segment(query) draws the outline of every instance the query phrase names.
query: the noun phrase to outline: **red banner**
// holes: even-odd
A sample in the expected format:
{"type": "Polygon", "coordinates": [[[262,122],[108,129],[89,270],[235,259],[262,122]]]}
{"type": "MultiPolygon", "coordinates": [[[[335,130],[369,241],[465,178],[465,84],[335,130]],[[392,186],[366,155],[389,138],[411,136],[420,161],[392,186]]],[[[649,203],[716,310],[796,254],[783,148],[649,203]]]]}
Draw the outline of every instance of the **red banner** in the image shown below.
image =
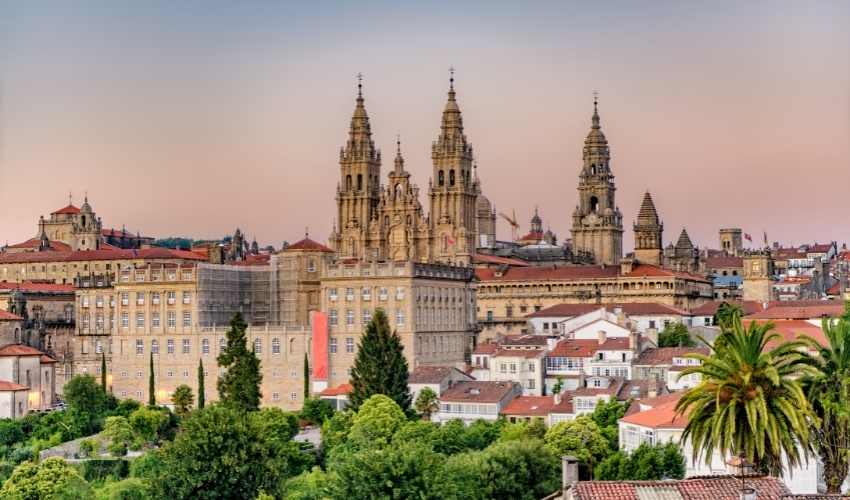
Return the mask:
{"type": "Polygon", "coordinates": [[[329,339],[327,314],[319,311],[313,311],[311,320],[312,328],[312,340],[311,344],[312,364],[312,379],[315,381],[328,381],[328,349],[329,339]]]}

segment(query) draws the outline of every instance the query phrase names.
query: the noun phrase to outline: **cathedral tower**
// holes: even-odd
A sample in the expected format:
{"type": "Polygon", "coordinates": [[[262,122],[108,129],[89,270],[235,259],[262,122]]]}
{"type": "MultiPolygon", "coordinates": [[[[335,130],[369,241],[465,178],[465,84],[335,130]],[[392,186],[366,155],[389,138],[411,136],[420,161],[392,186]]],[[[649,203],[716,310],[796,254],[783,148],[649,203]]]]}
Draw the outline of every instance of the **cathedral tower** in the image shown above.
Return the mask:
{"type": "Polygon", "coordinates": [[[615,203],[615,192],[614,177],[610,168],[610,154],[607,140],[601,129],[597,100],[594,98],[594,111],[592,117],[592,127],[585,140],[583,151],[583,165],[579,178],[579,203],[573,214],[572,237],[573,251],[577,253],[587,252],[592,254],[597,264],[618,264],[622,256],[622,215],[615,203]]]}
{"type": "Polygon", "coordinates": [[[358,81],[358,92],[355,109],[351,121],[348,141],[340,152],[340,180],[337,190],[338,219],[339,227],[331,236],[331,242],[340,256],[362,258],[367,255],[366,249],[369,245],[368,230],[371,221],[377,217],[377,207],[380,196],[380,176],[381,154],[372,141],[369,119],[365,109],[362,91],[362,82],[358,81]]]}
{"type": "Polygon", "coordinates": [[[381,194],[379,209],[378,239],[382,242],[380,246],[380,258],[395,261],[423,261],[427,256],[429,240],[427,223],[425,223],[419,198],[419,188],[411,182],[409,173],[405,170],[400,141],[398,140],[394,167],[388,177],[388,184],[381,194]]]}
{"type": "Polygon", "coordinates": [[[663,224],[660,220],[650,193],[647,191],[643,199],[638,215],[637,220],[633,226],[635,241],[635,257],[639,262],[652,265],[661,266],[663,261],[663,245],[662,240],[663,228],[663,224]]]}
{"type": "Polygon", "coordinates": [[[479,185],[473,173],[473,151],[464,134],[461,113],[456,100],[452,74],[448,96],[448,100],[443,111],[440,135],[432,145],[433,176],[430,183],[430,220],[432,232],[431,253],[431,260],[458,265],[470,265],[478,240],[476,233],[477,221],[476,200],[479,193],[479,185]]]}

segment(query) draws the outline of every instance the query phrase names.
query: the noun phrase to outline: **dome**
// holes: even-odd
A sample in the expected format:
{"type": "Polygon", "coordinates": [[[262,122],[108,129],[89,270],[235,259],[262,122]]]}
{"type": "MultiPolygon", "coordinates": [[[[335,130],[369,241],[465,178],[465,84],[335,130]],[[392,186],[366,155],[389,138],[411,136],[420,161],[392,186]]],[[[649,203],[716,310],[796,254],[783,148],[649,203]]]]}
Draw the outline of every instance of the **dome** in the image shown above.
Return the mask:
{"type": "Polygon", "coordinates": [[[480,212],[485,210],[490,211],[491,209],[491,204],[489,200],[486,196],[482,195],[478,195],[476,203],[477,208],[480,212]]]}

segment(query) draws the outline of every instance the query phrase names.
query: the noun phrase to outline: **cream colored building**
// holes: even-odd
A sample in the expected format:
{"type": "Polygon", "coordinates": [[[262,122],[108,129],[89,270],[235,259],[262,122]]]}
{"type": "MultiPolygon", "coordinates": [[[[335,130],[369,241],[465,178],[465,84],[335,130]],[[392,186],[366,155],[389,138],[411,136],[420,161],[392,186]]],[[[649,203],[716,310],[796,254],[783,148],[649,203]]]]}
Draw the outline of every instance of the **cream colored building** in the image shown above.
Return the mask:
{"type": "Polygon", "coordinates": [[[55,361],[37,349],[23,344],[11,344],[0,347],[0,418],[18,418],[26,415],[29,411],[48,409],[53,405],[56,393],[55,380],[55,361]]]}
{"type": "Polygon", "coordinates": [[[748,301],[756,301],[764,303],[769,302],[774,299],[773,286],[775,282],[773,265],[773,261],[768,251],[752,251],[743,254],[743,300],[748,301]]]}
{"type": "Polygon", "coordinates": [[[472,347],[475,321],[475,293],[472,268],[408,262],[396,263],[360,263],[331,264],[326,267],[321,284],[322,310],[328,316],[328,388],[348,382],[360,338],[376,309],[382,308],[388,317],[390,326],[401,338],[407,360],[411,370],[420,365],[443,365],[462,366],[472,347]]]}

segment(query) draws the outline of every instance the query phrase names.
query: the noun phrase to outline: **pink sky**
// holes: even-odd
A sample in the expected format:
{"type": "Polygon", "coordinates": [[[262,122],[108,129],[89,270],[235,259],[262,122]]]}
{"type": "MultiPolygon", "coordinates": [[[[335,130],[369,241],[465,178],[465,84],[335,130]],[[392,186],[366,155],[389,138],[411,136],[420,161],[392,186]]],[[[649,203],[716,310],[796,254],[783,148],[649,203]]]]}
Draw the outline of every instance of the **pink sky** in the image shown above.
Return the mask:
{"type": "MultiPolygon", "coordinates": [[[[785,243],[850,239],[847,204],[850,178],[850,2],[719,3],[703,8],[671,4],[543,5],[532,10],[515,3],[484,3],[460,12],[451,2],[437,6],[360,5],[243,8],[218,3],[205,9],[185,5],[72,7],[57,5],[0,6],[0,243],[21,241],[35,234],[37,217],[65,205],[70,190],[79,204],[84,191],[106,227],[121,226],[155,236],[221,237],[238,226],[265,245],[298,240],[308,225],[313,238],[325,241],[332,225],[339,147],[344,143],[355,97],[355,73],[365,73],[364,90],[376,142],[385,152],[384,175],[389,171],[396,133],[401,134],[406,166],[425,193],[431,171],[430,142],[437,137],[450,64],[457,68],[456,87],[468,138],[474,146],[484,191],[500,210],[515,211],[526,229],[534,205],[561,240],[569,235],[583,140],[590,123],[592,90],[599,90],[602,126],[611,144],[618,202],[626,223],[625,251],[632,248],[631,226],[645,189],[650,189],[665,224],[664,244],[676,238],[684,225],[697,244],[716,246],[718,227],[738,226],[760,241],[762,232],[785,243]]],[[[509,238],[508,227],[500,222],[499,238],[509,238]]]]}

